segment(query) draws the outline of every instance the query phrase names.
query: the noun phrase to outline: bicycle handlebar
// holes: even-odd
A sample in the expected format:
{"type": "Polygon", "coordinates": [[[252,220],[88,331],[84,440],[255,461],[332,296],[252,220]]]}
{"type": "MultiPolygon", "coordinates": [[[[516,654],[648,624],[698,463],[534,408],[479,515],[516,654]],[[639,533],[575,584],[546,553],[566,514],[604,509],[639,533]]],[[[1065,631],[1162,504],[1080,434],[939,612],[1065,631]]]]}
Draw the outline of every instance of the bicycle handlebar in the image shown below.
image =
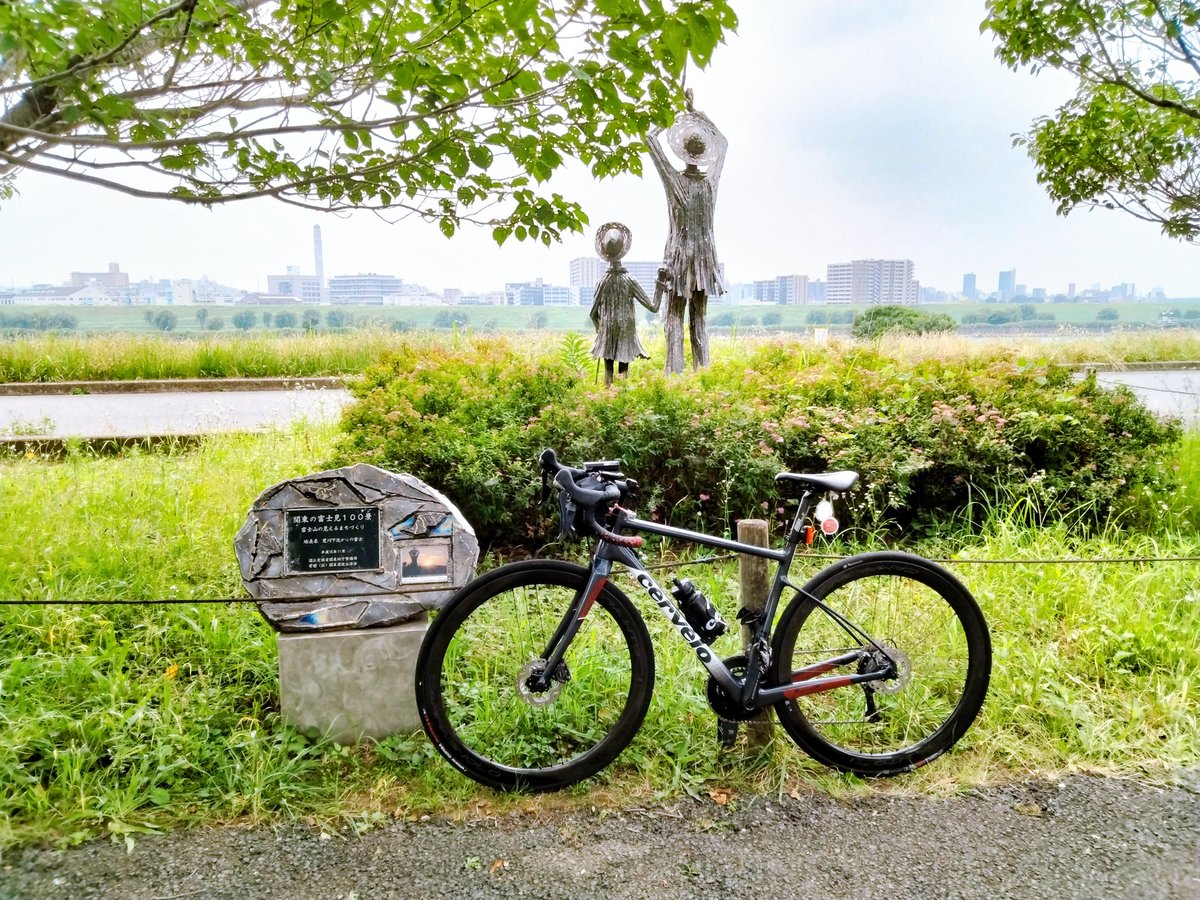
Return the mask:
{"type": "Polygon", "coordinates": [[[617,502],[632,489],[628,481],[602,483],[601,489],[594,489],[578,485],[575,479],[592,478],[597,479],[601,477],[597,472],[567,466],[558,462],[556,454],[553,449],[545,449],[540,456],[539,461],[543,474],[551,475],[555,484],[562,490],[579,506],[585,523],[592,533],[604,540],[616,545],[631,548],[641,547],[645,541],[640,537],[619,535],[611,531],[598,522],[595,515],[597,507],[604,505],[605,509],[617,502]]]}
{"type": "Polygon", "coordinates": [[[558,463],[555,452],[551,449],[545,449],[541,455],[540,460],[543,471],[552,475],[553,481],[569,495],[581,507],[593,509],[601,503],[618,501],[621,496],[621,490],[616,484],[604,484],[602,491],[578,486],[574,479],[585,477],[590,474],[586,470],[574,468],[558,463]]]}

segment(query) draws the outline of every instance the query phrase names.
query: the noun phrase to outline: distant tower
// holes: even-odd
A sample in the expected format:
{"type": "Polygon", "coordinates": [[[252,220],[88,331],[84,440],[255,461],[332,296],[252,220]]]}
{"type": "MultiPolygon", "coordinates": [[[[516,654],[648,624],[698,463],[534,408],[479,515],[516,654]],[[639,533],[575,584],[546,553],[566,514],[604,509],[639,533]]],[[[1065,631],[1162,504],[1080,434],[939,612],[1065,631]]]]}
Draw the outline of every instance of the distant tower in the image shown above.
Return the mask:
{"type": "Polygon", "coordinates": [[[321,305],[328,305],[329,301],[328,292],[328,287],[324,277],[323,254],[321,231],[319,225],[314,225],[314,239],[315,273],[319,284],[321,305]]]}
{"type": "Polygon", "coordinates": [[[1007,302],[1015,297],[1016,291],[1016,269],[1005,271],[999,272],[999,298],[1001,302],[1007,302]]]}

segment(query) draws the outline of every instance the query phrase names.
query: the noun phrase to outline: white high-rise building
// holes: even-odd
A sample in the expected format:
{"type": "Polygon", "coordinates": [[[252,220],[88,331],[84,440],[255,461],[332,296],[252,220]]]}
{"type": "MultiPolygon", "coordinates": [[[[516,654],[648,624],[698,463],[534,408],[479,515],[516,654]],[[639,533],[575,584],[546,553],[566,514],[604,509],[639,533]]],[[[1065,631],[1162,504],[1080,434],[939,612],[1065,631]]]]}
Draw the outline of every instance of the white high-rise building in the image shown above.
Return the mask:
{"type": "Polygon", "coordinates": [[[914,268],[912,260],[895,260],[870,259],[827,265],[826,302],[869,305],[894,305],[915,304],[918,299],[918,288],[913,276],[914,268]]]}
{"type": "Polygon", "coordinates": [[[322,284],[320,277],[300,274],[299,267],[289,266],[285,275],[267,275],[267,292],[272,295],[289,296],[308,304],[321,304],[322,284]]]}
{"type": "Polygon", "coordinates": [[[403,281],[393,276],[368,273],[364,274],[335,276],[328,281],[328,292],[332,305],[384,305],[384,297],[401,293],[403,281]]]}
{"type": "MultiPolygon", "coordinates": [[[[570,260],[569,285],[574,288],[593,288],[608,268],[608,263],[597,257],[582,257],[570,260]]],[[[658,274],[662,262],[622,260],[622,263],[631,276],[637,281],[650,298],[654,296],[658,274]]],[[[591,295],[588,291],[589,303],[591,295]]]]}

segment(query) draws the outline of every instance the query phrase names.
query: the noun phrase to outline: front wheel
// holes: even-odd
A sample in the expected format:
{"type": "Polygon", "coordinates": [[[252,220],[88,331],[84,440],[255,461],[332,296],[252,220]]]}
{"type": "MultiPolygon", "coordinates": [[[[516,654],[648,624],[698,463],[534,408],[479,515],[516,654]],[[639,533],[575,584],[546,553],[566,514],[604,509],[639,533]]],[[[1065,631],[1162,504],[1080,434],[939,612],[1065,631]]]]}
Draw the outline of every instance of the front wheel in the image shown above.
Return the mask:
{"type": "Polygon", "coordinates": [[[585,568],[562,561],[530,560],[498,568],[465,586],[433,620],[418,657],[416,680],[417,705],[425,731],[440,753],[455,767],[477,781],[500,790],[545,791],[559,789],[583,780],[607,766],[633,739],[649,707],[654,676],[653,652],[646,626],[626,596],[612,582],[606,583],[584,618],[547,690],[531,690],[530,679],[544,668],[543,657],[552,638],[589,576],[585,568]]]}
{"type": "Polygon", "coordinates": [[[878,671],[891,665],[892,676],[786,700],[775,706],[783,727],[808,754],[828,766],[866,776],[887,776],[909,771],[940,756],[966,732],[982,706],[990,680],[991,648],[986,622],[972,595],[951,573],[928,561],[905,553],[883,552],[852,556],[821,571],[801,589],[782,615],[773,642],[773,672],[775,684],[802,684],[806,679],[878,671]],[[846,669],[809,674],[800,671],[852,653],[857,657],[846,669]],[[834,613],[854,627],[838,621],[834,613]]]}

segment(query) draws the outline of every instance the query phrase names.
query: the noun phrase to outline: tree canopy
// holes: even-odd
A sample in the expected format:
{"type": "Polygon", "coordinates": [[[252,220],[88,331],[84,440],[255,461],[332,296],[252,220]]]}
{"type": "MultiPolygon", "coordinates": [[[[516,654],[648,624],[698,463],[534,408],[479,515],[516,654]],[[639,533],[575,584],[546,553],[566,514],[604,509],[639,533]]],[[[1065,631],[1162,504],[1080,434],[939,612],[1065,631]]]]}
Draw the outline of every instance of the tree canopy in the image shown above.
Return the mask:
{"type": "Polygon", "coordinates": [[[1165,235],[1200,243],[1200,5],[1186,0],[989,0],[982,28],[998,38],[996,55],[1011,68],[1066,70],[1079,80],[1076,94],[1051,115],[1037,119],[1028,133],[1018,138],[1038,167],[1038,178],[1064,215],[1080,206],[1119,209],[1160,225],[1165,235]]]}
{"type": "Polygon", "coordinates": [[[738,24],[727,0],[272,0],[0,0],[0,199],[12,194],[21,171],[49,173],[144,197],[211,205],[264,196],[320,210],[367,208],[435,220],[448,236],[465,220],[490,224],[498,242],[512,235],[550,241],[588,221],[580,206],[544,184],[569,158],[583,162],[598,177],[640,170],[641,134],[670,121],[682,102],[680,76],[689,61],[704,67],[724,35],[738,24]]]}

